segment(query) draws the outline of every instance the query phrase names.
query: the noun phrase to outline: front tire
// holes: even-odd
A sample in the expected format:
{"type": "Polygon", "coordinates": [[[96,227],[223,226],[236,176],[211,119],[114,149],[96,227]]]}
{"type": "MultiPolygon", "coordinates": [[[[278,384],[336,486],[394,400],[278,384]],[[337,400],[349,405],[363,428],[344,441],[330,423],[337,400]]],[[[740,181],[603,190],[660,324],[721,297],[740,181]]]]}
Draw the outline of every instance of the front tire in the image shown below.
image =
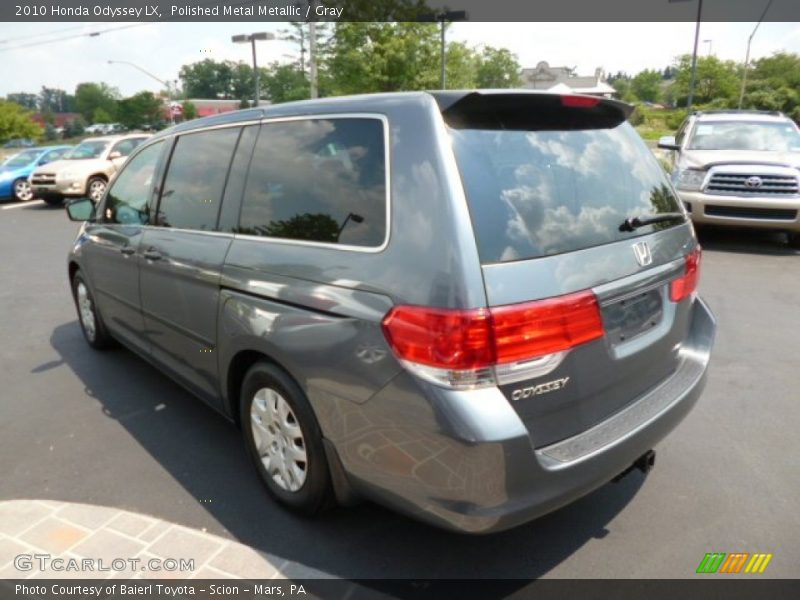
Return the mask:
{"type": "Polygon", "coordinates": [[[274,364],[259,362],[252,366],[245,375],[241,389],[240,399],[242,428],[245,445],[259,475],[272,497],[291,510],[307,515],[317,514],[329,506],[333,499],[331,480],[323,445],[321,431],[312,409],[302,390],[290,376],[274,364]]]}
{"type": "Polygon", "coordinates": [[[113,339],[108,332],[98,312],[91,292],[81,273],[77,271],[73,277],[72,282],[73,297],[75,302],[82,331],[87,342],[92,348],[100,350],[113,346],[113,339]]]}
{"type": "Polygon", "coordinates": [[[107,186],[107,181],[100,177],[93,177],[88,180],[86,189],[87,191],[87,195],[94,203],[96,206],[101,201],[107,186]]]}
{"type": "Polygon", "coordinates": [[[27,202],[33,199],[33,191],[30,184],[26,178],[20,178],[14,182],[13,187],[14,199],[20,202],[27,202]]]}

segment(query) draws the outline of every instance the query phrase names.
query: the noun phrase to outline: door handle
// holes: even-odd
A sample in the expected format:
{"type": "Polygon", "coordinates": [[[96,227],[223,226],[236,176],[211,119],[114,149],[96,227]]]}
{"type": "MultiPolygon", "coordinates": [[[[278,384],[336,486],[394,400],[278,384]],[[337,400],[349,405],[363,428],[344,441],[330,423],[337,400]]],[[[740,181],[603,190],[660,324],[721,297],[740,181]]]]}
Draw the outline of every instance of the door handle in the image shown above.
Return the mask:
{"type": "Polygon", "coordinates": [[[155,260],[159,260],[163,257],[162,256],[160,252],[154,250],[150,250],[145,252],[144,251],[144,255],[145,259],[155,261],[155,260]]]}
{"type": "Polygon", "coordinates": [[[135,252],[135,248],[129,247],[130,246],[125,246],[120,249],[120,252],[125,255],[133,255],[135,252]]]}

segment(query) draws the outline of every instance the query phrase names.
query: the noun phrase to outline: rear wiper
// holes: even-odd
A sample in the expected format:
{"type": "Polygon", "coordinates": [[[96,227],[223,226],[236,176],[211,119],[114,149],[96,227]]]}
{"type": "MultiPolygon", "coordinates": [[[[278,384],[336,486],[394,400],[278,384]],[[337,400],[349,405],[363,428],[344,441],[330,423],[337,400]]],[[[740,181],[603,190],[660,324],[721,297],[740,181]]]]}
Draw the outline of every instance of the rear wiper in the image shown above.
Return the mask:
{"type": "Polygon", "coordinates": [[[675,212],[663,213],[650,216],[638,217],[627,217],[619,227],[619,231],[633,231],[641,227],[653,224],[678,220],[683,221],[685,220],[685,216],[683,213],[675,212]]]}

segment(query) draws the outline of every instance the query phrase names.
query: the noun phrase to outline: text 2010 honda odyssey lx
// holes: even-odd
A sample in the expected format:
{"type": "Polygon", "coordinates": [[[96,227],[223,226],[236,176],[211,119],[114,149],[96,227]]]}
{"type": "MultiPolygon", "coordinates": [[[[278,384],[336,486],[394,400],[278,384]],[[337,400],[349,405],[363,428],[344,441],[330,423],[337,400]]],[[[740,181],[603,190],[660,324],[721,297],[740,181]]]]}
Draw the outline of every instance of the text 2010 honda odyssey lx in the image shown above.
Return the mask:
{"type": "Polygon", "coordinates": [[[478,91],[371,95],[276,105],[188,122],[148,139],[129,159],[96,208],[86,199],[69,205],[70,218],[85,221],[69,257],[69,275],[85,338],[96,349],[116,340],[143,356],[239,425],[261,478],[277,501],[310,514],[332,503],[368,498],[437,525],[468,532],[492,532],[512,527],[576,499],[632,467],[651,464],[653,447],[691,410],[703,387],[715,330],[714,318],[696,294],[701,251],[666,175],[626,120],[628,105],[591,97],[539,93],[478,91]]]}

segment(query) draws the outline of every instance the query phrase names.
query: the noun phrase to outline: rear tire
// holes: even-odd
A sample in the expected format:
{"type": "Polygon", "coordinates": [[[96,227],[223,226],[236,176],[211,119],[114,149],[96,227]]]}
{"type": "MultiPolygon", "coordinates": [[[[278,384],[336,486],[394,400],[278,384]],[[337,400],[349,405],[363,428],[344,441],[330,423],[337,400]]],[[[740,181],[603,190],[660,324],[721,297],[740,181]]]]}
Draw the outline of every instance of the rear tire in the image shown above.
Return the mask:
{"type": "Polygon", "coordinates": [[[77,271],[73,277],[72,282],[73,297],[75,302],[82,331],[87,342],[92,348],[99,350],[106,349],[114,345],[114,340],[108,332],[99,314],[92,294],[80,271],[77,271]]]}
{"type": "Polygon", "coordinates": [[[26,178],[20,178],[14,182],[13,187],[14,199],[20,202],[27,202],[33,199],[33,192],[29,182],[26,178]]]}
{"type": "Polygon", "coordinates": [[[259,475],[273,498],[293,511],[307,515],[317,514],[332,504],[334,496],[320,428],[312,409],[302,390],[290,376],[276,365],[266,362],[259,362],[252,366],[245,375],[240,393],[241,421],[245,445],[259,475]]]}

